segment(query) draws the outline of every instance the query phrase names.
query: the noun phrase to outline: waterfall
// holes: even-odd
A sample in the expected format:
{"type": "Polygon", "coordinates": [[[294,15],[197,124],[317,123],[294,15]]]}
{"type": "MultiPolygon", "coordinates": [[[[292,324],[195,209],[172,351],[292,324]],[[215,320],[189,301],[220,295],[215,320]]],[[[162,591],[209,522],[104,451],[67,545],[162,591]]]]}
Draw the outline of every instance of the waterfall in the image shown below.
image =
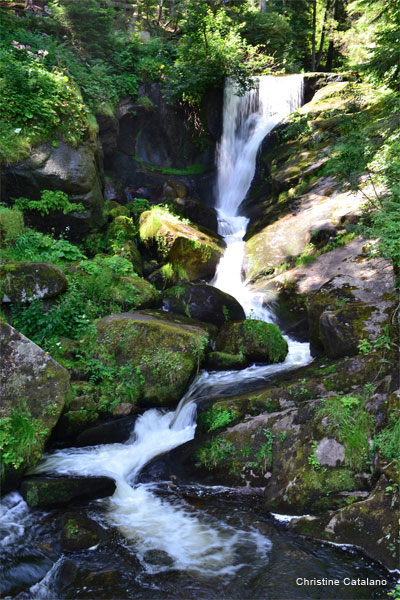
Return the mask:
{"type": "Polygon", "coordinates": [[[292,75],[283,77],[263,76],[258,78],[256,88],[248,92],[242,97],[235,95],[233,84],[226,84],[224,100],[223,132],[217,155],[217,166],[216,203],[218,212],[219,232],[225,239],[227,246],[225,253],[219,264],[212,285],[234,296],[242,305],[247,315],[252,314],[263,320],[273,321],[273,314],[262,307],[262,298],[252,293],[242,280],[242,267],[244,256],[244,243],[243,239],[249,219],[237,214],[240,205],[247,195],[255,173],[257,153],[264,137],[283,119],[301,106],[303,98],[303,75],[292,75]]]}
{"type": "MultiPolygon", "coordinates": [[[[140,471],[149,461],[194,438],[196,423],[196,399],[221,385],[225,386],[267,377],[276,372],[305,364],[310,360],[308,345],[290,341],[290,352],[285,362],[279,365],[253,366],[239,372],[202,373],[195,381],[175,411],[166,412],[152,408],[138,418],[132,436],[126,443],[58,450],[44,457],[34,473],[54,473],[62,475],[108,476],[116,481],[116,491],[111,498],[101,501],[105,507],[105,518],[108,523],[118,528],[147,571],[152,573],[170,569],[180,569],[204,575],[234,573],[244,566],[241,558],[245,555],[266,564],[271,545],[270,540],[254,529],[240,530],[203,514],[198,510],[175,500],[168,501],[155,495],[154,484],[141,484],[137,482],[140,471]],[[158,566],[149,557],[154,550],[165,552],[169,559],[158,566]]],[[[257,88],[240,97],[235,95],[231,85],[226,85],[225,96],[223,134],[218,154],[218,199],[219,227],[227,242],[227,250],[219,265],[214,284],[235,296],[243,305],[248,315],[252,310],[261,318],[270,320],[274,317],[263,306],[242,281],[241,275],[244,247],[243,237],[248,219],[237,215],[238,207],[248,192],[255,170],[256,154],[263,138],[280,120],[301,104],[302,76],[260,77],[257,88]]]]}

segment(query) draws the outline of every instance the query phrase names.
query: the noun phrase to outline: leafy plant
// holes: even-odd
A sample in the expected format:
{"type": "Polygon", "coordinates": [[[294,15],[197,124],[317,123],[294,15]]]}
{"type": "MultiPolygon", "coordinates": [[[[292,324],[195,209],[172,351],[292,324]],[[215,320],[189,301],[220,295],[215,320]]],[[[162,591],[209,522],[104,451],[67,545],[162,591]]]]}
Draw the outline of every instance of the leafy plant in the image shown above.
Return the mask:
{"type": "Polygon", "coordinates": [[[217,437],[211,441],[207,442],[196,451],[196,457],[198,461],[195,466],[203,466],[210,470],[215,467],[229,457],[232,451],[232,443],[227,441],[220,437],[217,437]]]}
{"type": "Polygon", "coordinates": [[[204,412],[199,415],[198,422],[203,429],[210,432],[230,424],[234,420],[236,419],[237,415],[234,411],[229,408],[224,408],[217,405],[213,405],[208,411],[204,412]]]}
{"type": "Polygon", "coordinates": [[[22,197],[20,198],[14,199],[14,204],[17,209],[21,211],[31,210],[36,211],[43,216],[55,211],[61,211],[64,215],[74,212],[83,212],[85,209],[82,203],[71,203],[68,198],[67,194],[61,191],[43,190],[41,193],[41,200],[31,200],[22,197]]]}
{"type": "Polygon", "coordinates": [[[23,217],[20,211],[15,208],[10,208],[0,203],[0,247],[6,246],[15,242],[21,234],[24,228],[24,224],[23,217]]]}

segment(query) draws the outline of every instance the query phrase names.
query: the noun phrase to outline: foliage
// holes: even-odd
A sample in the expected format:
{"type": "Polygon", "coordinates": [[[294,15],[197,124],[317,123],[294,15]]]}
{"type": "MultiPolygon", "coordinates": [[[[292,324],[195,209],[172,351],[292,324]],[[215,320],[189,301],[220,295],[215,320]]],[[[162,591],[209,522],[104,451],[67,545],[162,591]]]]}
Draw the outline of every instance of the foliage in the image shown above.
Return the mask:
{"type": "Polygon", "coordinates": [[[254,456],[255,460],[247,462],[246,466],[249,468],[254,468],[263,475],[264,475],[268,468],[271,468],[272,464],[273,453],[274,433],[269,429],[265,428],[263,431],[263,435],[266,440],[266,442],[261,445],[259,449],[254,456]]]}
{"type": "Polygon", "coordinates": [[[42,428],[40,423],[37,419],[33,419],[22,400],[20,404],[12,409],[10,415],[0,418],[0,445],[2,469],[8,465],[12,465],[16,469],[32,454],[33,448],[37,445],[38,437],[42,435],[42,428]]]}
{"type": "Polygon", "coordinates": [[[234,24],[225,11],[221,9],[215,12],[208,8],[206,3],[202,2],[188,9],[188,15],[185,25],[185,33],[181,38],[177,47],[177,57],[173,65],[168,69],[167,74],[169,78],[166,83],[167,96],[173,101],[182,100],[192,105],[198,105],[207,89],[217,87],[222,84],[224,78],[229,77],[237,84],[238,90],[242,93],[250,87],[250,72],[246,64],[247,49],[246,44],[240,33],[240,28],[234,24]]]}
{"type": "Polygon", "coordinates": [[[390,416],[389,425],[373,438],[373,449],[380,451],[386,460],[400,462],[400,421],[396,412],[393,412],[390,416]]]}
{"type": "Polygon", "coordinates": [[[343,443],[345,450],[345,461],[348,466],[358,470],[364,469],[370,459],[370,451],[369,442],[372,424],[370,415],[365,409],[366,397],[352,396],[336,396],[323,399],[321,407],[317,411],[317,416],[322,418],[327,417],[331,425],[333,433],[337,436],[338,440],[343,443]]]}
{"type": "Polygon", "coordinates": [[[207,442],[196,451],[196,457],[198,461],[195,466],[203,466],[210,470],[231,456],[232,448],[232,443],[227,441],[220,437],[217,437],[212,440],[207,442]]]}
{"type": "Polygon", "coordinates": [[[209,432],[213,431],[221,427],[228,425],[234,420],[236,419],[237,415],[232,409],[228,408],[224,408],[218,405],[214,405],[206,411],[200,414],[198,420],[199,425],[205,430],[209,432]]]}
{"type": "Polygon", "coordinates": [[[59,190],[55,191],[49,190],[43,190],[41,193],[41,200],[30,200],[23,197],[14,199],[14,204],[17,209],[23,212],[29,210],[36,211],[43,216],[55,211],[60,211],[65,215],[74,212],[82,212],[85,210],[82,203],[71,203],[68,198],[68,195],[64,192],[59,190]]]}
{"type": "Polygon", "coordinates": [[[8,207],[0,203],[0,247],[15,243],[23,231],[24,227],[24,223],[22,213],[17,209],[8,207]]]}
{"type": "Polygon", "coordinates": [[[56,239],[50,235],[46,235],[29,228],[24,228],[22,232],[15,240],[12,246],[0,251],[0,260],[17,261],[50,262],[53,263],[82,260],[86,257],[77,246],[62,238],[56,239]]]}

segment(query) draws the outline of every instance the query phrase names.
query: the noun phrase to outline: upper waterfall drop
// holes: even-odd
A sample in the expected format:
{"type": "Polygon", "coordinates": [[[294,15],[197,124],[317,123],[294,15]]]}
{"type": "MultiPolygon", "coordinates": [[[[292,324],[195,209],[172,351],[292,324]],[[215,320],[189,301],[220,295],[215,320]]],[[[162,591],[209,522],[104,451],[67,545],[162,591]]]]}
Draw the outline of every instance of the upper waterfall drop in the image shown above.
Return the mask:
{"type": "Polygon", "coordinates": [[[234,85],[228,82],[225,87],[224,98],[223,125],[223,131],[217,154],[217,178],[216,193],[217,199],[216,206],[222,219],[237,216],[237,210],[246,196],[255,173],[257,152],[265,136],[282,120],[292,112],[301,106],[303,99],[303,75],[290,75],[288,76],[262,76],[258,78],[256,87],[242,96],[236,95],[234,85]]]}
{"type": "Polygon", "coordinates": [[[218,231],[225,239],[227,246],[225,253],[218,266],[212,285],[233,296],[241,303],[247,315],[252,314],[264,320],[273,320],[273,315],[262,306],[262,299],[254,295],[244,284],[241,273],[245,250],[243,238],[249,221],[246,217],[238,215],[238,211],[249,190],[255,173],[257,153],[264,138],[276,125],[292,112],[300,107],[303,101],[303,75],[289,75],[287,76],[262,76],[257,78],[256,87],[242,96],[236,95],[234,85],[227,81],[224,94],[223,131],[217,154],[216,206],[218,213],[218,231]]]}

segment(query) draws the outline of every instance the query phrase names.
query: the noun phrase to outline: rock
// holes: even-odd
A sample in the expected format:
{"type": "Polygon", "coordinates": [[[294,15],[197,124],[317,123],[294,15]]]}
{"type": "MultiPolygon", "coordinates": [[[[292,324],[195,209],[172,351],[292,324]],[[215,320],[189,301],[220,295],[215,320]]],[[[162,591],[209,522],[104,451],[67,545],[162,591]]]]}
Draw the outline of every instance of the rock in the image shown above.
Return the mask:
{"type": "Polygon", "coordinates": [[[136,417],[128,416],[127,417],[115,419],[95,426],[87,429],[80,434],[76,439],[75,443],[76,447],[93,446],[104,444],[123,443],[129,439],[133,431],[136,417]]]}
{"type": "Polygon", "coordinates": [[[149,311],[149,313],[143,312],[123,313],[109,316],[97,322],[98,340],[104,350],[98,355],[101,361],[107,364],[107,355],[111,361],[116,360],[119,366],[128,364],[140,370],[141,394],[140,405],[145,406],[156,404],[175,405],[186,390],[191,378],[199,367],[202,361],[209,337],[207,326],[199,326],[198,323],[182,317],[174,318],[162,311],[149,311]]]}
{"type": "Polygon", "coordinates": [[[53,435],[52,438],[61,441],[74,440],[79,434],[83,432],[91,425],[96,422],[98,418],[97,405],[89,406],[87,409],[82,401],[82,408],[78,410],[69,410],[62,415],[53,431],[53,435]]]}
{"type": "Polygon", "coordinates": [[[391,292],[390,282],[386,280],[386,289],[383,287],[385,280],[380,276],[381,286],[377,287],[377,279],[372,286],[370,281],[343,275],[337,275],[321,287],[309,300],[308,315],[310,327],[310,342],[314,348],[323,350],[329,357],[334,358],[353,355],[359,352],[358,346],[362,340],[372,342],[382,335],[385,326],[390,324],[391,315],[396,308],[396,301],[391,292]]]}
{"type": "Polygon", "coordinates": [[[184,182],[177,180],[171,180],[171,179],[164,183],[162,190],[162,196],[166,199],[173,199],[177,198],[184,199],[188,193],[188,189],[184,182]]]}
{"type": "Polygon", "coordinates": [[[245,319],[245,313],[238,301],[230,295],[210,285],[202,284],[182,284],[166,289],[163,295],[163,305],[169,311],[221,326],[228,321],[233,321],[245,319]]]}
{"type": "Polygon", "coordinates": [[[272,363],[284,361],[288,352],[288,346],[279,329],[276,325],[252,319],[247,319],[243,321],[228,323],[224,325],[220,331],[216,341],[216,350],[222,352],[235,355],[242,354],[250,361],[272,363]]]}
{"type": "Polygon", "coordinates": [[[113,409],[112,413],[114,417],[121,417],[130,415],[134,410],[134,405],[130,403],[124,402],[122,402],[113,409]]]}
{"type": "Polygon", "coordinates": [[[50,142],[39,145],[32,150],[29,158],[21,162],[8,165],[5,169],[5,197],[10,198],[27,197],[31,199],[40,199],[41,190],[60,190],[66,193],[69,197],[70,202],[81,203],[85,206],[85,213],[59,214],[52,214],[42,217],[38,214],[29,213],[28,218],[29,222],[37,228],[47,232],[53,229],[58,233],[65,233],[65,227],[69,227],[69,235],[74,239],[81,240],[89,229],[103,225],[105,221],[104,201],[102,193],[102,178],[99,152],[98,147],[90,143],[74,148],[61,141],[55,147],[50,142]]]}
{"type": "Polygon", "coordinates": [[[241,369],[248,365],[250,362],[246,359],[244,355],[240,354],[235,355],[222,352],[212,352],[207,355],[205,366],[208,370],[231,370],[241,369]]]}
{"type": "Polygon", "coordinates": [[[30,507],[35,508],[56,506],[69,504],[72,500],[83,500],[87,501],[110,496],[114,493],[116,486],[114,481],[107,477],[84,477],[72,476],[70,477],[33,477],[27,478],[22,481],[20,492],[24,499],[30,507]]]}
{"type": "Polygon", "coordinates": [[[315,451],[315,455],[318,461],[322,465],[328,465],[334,467],[339,466],[344,462],[345,458],[345,449],[343,445],[339,443],[334,439],[332,439],[325,437],[318,444],[315,451]]]}
{"type": "Polygon", "coordinates": [[[177,271],[180,267],[184,271],[185,278],[191,281],[203,280],[211,280],[215,274],[217,266],[223,254],[223,244],[210,238],[206,239],[202,238],[201,241],[185,238],[187,237],[178,237],[174,242],[168,256],[168,261],[177,271]]]}
{"type": "Polygon", "coordinates": [[[387,568],[393,570],[398,568],[400,559],[398,533],[399,503],[398,488],[391,486],[385,476],[381,476],[377,484],[366,500],[349,505],[321,517],[302,517],[291,522],[290,527],[298,533],[324,541],[329,541],[339,544],[350,544],[359,547],[374,560],[381,562],[387,568]]]}
{"type": "Polygon", "coordinates": [[[44,446],[63,410],[70,392],[70,377],[67,371],[38,346],[0,319],[0,354],[1,358],[0,375],[1,395],[0,413],[3,431],[9,436],[3,442],[3,468],[1,474],[5,489],[19,478],[25,470],[37,464],[41,457],[44,446]]]}
{"type": "Polygon", "coordinates": [[[70,512],[63,515],[62,520],[61,542],[62,550],[67,551],[77,551],[87,549],[97,545],[106,539],[106,532],[97,522],[83,514],[70,512]]]}
{"type": "Polygon", "coordinates": [[[4,303],[12,303],[10,302],[25,303],[37,299],[41,299],[54,298],[65,292],[67,288],[67,279],[63,272],[57,266],[47,263],[23,262],[0,264],[0,301],[4,303]]]}
{"type": "Polygon", "coordinates": [[[178,213],[192,222],[203,227],[216,232],[218,231],[218,222],[216,210],[191,197],[177,197],[169,200],[170,203],[178,213]]]}
{"type": "Polygon", "coordinates": [[[192,225],[185,223],[177,217],[159,208],[153,208],[152,210],[143,212],[140,217],[139,226],[139,231],[141,239],[148,249],[155,251],[158,257],[168,261],[176,272],[181,272],[180,278],[192,280],[201,279],[211,279],[215,273],[216,267],[222,255],[225,245],[221,237],[208,230],[197,229],[192,225]]]}
{"type": "Polygon", "coordinates": [[[315,246],[320,247],[324,246],[327,243],[335,238],[338,232],[337,228],[333,225],[331,221],[327,220],[321,220],[313,224],[309,229],[308,234],[306,237],[306,242],[312,242],[315,246]]]}

